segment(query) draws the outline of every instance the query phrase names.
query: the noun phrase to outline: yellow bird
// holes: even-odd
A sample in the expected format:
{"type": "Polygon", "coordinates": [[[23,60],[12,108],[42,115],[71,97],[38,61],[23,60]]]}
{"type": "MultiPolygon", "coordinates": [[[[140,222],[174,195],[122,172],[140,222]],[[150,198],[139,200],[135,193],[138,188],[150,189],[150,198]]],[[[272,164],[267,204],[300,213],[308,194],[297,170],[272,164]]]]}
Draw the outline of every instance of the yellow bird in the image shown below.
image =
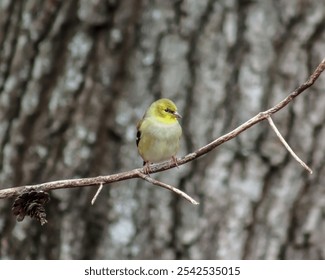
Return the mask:
{"type": "Polygon", "coordinates": [[[182,129],[178,121],[181,116],[177,111],[176,105],[170,100],[163,98],[165,99],[160,99],[152,103],[142,118],[137,125],[137,136],[136,140],[138,151],[144,162],[144,173],[148,174],[150,171],[150,163],[155,163],[164,161],[170,159],[177,165],[176,154],[178,152],[180,139],[182,133],[182,129]]]}

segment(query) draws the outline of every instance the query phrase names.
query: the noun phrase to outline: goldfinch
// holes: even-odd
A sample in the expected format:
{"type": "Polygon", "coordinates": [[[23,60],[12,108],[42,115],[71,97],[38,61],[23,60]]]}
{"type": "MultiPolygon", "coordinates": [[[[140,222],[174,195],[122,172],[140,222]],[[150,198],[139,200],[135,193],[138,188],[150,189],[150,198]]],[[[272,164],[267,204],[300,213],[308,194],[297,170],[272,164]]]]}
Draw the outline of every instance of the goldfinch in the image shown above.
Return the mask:
{"type": "Polygon", "coordinates": [[[137,133],[136,142],[139,153],[143,160],[144,169],[144,173],[148,174],[150,171],[150,163],[155,163],[164,161],[170,159],[177,165],[176,154],[179,149],[179,145],[182,129],[178,121],[181,116],[177,111],[176,105],[170,100],[163,98],[165,99],[160,99],[152,103],[145,113],[142,119],[137,123],[137,133]]]}

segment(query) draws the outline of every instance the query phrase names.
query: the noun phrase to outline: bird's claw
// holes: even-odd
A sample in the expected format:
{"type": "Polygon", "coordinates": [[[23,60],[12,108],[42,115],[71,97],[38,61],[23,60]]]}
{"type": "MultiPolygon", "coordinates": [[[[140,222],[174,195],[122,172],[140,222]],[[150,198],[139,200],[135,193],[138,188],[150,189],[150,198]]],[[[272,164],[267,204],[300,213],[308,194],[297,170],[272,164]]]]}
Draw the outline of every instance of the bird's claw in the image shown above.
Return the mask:
{"type": "Polygon", "coordinates": [[[143,173],[149,176],[150,176],[150,170],[151,172],[150,166],[150,162],[145,162],[143,168],[143,173]]]}
{"type": "Polygon", "coordinates": [[[170,164],[170,168],[173,163],[174,163],[177,168],[179,168],[177,160],[178,159],[174,156],[172,156],[171,163],[170,164]]]}

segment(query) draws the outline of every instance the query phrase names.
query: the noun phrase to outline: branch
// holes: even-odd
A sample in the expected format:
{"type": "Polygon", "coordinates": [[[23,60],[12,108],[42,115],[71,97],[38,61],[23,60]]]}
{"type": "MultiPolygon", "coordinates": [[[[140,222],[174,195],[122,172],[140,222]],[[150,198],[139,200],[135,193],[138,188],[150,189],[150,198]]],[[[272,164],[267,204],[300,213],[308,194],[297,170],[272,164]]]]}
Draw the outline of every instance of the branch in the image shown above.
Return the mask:
{"type": "MultiPolygon", "coordinates": [[[[154,184],[168,189],[184,197],[193,203],[195,201],[178,189],[155,180],[143,174],[143,168],[139,168],[128,171],[110,175],[87,178],[63,180],[49,182],[35,185],[31,185],[9,188],[0,190],[0,199],[2,199],[17,196],[27,191],[33,190],[40,191],[48,191],[65,188],[71,188],[106,185],[111,183],[136,178],[144,179],[154,184]]],[[[325,68],[325,59],[323,59],[309,79],[290,94],[283,100],[273,107],[266,111],[258,113],[258,114],[230,132],[216,139],[210,143],[187,155],[177,160],[177,164],[179,166],[198,158],[211,151],[220,145],[234,138],[244,131],[256,124],[266,119],[286,106],[297,96],[313,85],[325,68]]],[[[177,165],[174,162],[166,162],[164,163],[155,164],[150,166],[150,173],[154,173],[159,172],[173,168],[177,165]]]]}
{"type": "MultiPolygon", "coordinates": [[[[218,146],[234,138],[241,133],[256,124],[266,119],[270,116],[274,114],[286,106],[296,97],[303,92],[308,88],[311,87],[325,69],[325,57],[313,73],[308,80],[296,89],[284,99],[276,105],[266,111],[258,113],[258,114],[247,121],[230,132],[218,138],[205,146],[190,154],[177,161],[178,165],[184,164],[205,154],[214,149],[218,146]]],[[[162,166],[157,166],[156,170],[152,167],[150,168],[156,172],[167,169],[169,168],[162,168],[162,166]]],[[[172,167],[176,166],[173,163],[172,167]]]]}

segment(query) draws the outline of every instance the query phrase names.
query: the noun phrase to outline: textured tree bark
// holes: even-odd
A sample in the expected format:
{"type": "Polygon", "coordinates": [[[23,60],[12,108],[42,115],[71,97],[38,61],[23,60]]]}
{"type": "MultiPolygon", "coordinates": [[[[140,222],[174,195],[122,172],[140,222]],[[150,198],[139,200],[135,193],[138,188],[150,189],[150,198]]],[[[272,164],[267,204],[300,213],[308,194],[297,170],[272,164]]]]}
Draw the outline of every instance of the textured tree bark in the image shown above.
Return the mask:
{"type": "MultiPolygon", "coordinates": [[[[180,155],[193,151],[277,103],[304,81],[324,57],[325,43],[325,8],[322,1],[155,1],[107,1],[13,0],[0,2],[0,188],[39,183],[54,180],[104,175],[140,167],[142,163],[135,146],[135,124],[152,101],[163,96],[174,100],[183,116],[182,123],[184,133],[180,155]]],[[[0,200],[0,259],[324,259],[325,253],[324,133],[325,97],[321,94],[325,89],[325,78],[323,74],[311,89],[273,117],[274,122],[294,150],[315,172],[310,176],[287,152],[266,122],[253,127],[208,155],[184,166],[151,176],[182,189],[199,201],[200,206],[193,206],[174,194],[139,180],[131,180],[104,187],[94,206],[89,204],[95,192],[94,188],[52,191],[47,211],[48,224],[42,227],[28,218],[18,224],[11,213],[12,200],[0,200]]]]}

